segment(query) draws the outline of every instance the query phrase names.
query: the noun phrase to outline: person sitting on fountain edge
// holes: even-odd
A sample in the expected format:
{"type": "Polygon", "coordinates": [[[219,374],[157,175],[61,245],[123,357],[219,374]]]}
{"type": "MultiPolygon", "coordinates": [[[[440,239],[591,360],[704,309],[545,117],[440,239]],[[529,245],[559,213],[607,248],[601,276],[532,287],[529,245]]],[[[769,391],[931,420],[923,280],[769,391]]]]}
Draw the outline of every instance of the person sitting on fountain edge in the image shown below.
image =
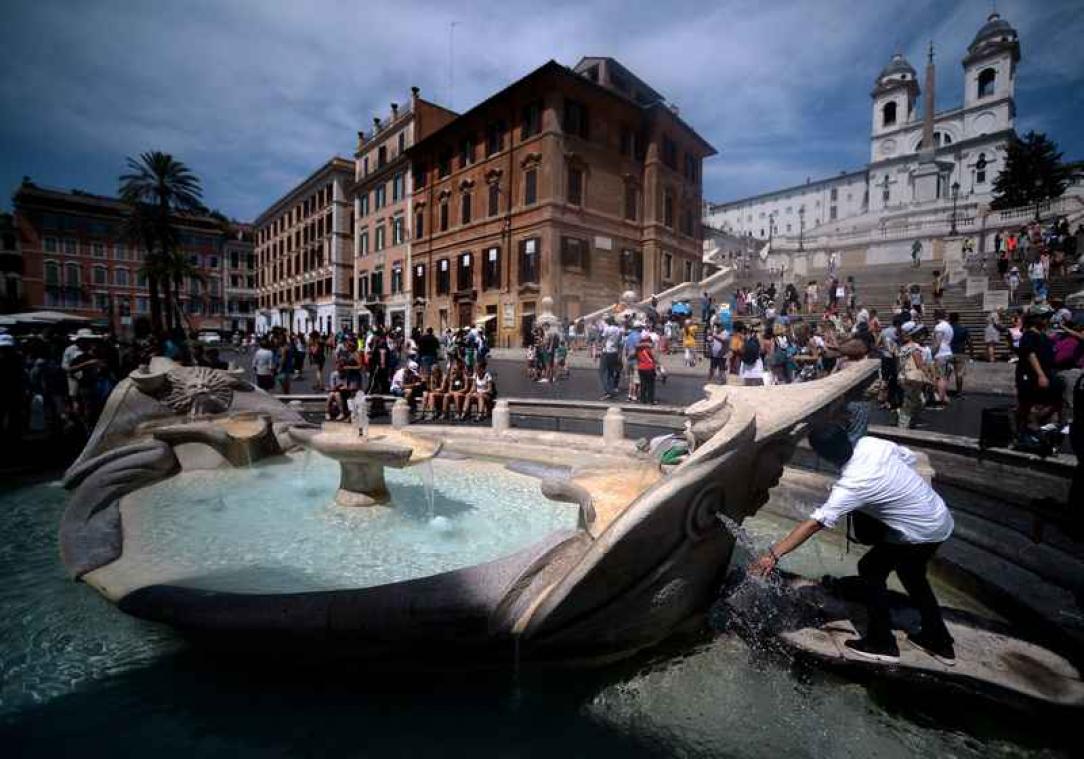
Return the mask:
{"type": "Polygon", "coordinates": [[[953,531],[954,522],[943,500],[914,468],[918,460],[910,450],[891,442],[866,435],[853,444],[841,424],[814,424],[808,436],[811,447],[821,457],[842,468],[826,502],[752,564],[749,571],[762,577],[770,573],[781,559],[823,528],[832,528],[844,516],[855,510],[882,523],[883,531],[858,563],[858,571],[867,588],[868,627],[865,636],[845,643],[856,654],[881,661],[898,661],[899,650],[891,628],[887,576],[894,570],[921,615],[922,631],[910,635],[908,640],[946,665],[955,661],[953,640],[943,621],[941,611],[926,576],[928,562],[953,531]]]}

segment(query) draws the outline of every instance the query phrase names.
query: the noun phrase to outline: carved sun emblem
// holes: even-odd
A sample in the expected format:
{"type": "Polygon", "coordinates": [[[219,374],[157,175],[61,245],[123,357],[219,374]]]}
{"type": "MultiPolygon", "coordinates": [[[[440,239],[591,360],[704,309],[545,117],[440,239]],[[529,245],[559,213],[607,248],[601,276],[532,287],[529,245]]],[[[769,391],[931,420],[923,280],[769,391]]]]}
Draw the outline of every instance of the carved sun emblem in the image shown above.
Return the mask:
{"type": "Polygon", "coordinates": [[[168,374],[169,390],[162,401],[176,413],[209,413],[227,410],[232,401],[233,393],[228,376],[220,371],[204,367],[173,369],[168,374]]]}

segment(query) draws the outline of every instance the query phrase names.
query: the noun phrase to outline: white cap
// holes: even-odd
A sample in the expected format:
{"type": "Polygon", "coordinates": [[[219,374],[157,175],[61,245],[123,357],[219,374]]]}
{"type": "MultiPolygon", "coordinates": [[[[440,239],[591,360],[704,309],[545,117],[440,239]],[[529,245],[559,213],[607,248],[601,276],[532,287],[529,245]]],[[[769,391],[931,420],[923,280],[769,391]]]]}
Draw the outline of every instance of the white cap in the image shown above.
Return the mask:
{"type": "Polygon", "coordinates": [[[902,332],[909,335],[913,333],[919,329],[919,325],[913,321],[906,321],[901,327],[902,332]]]}
{"type": "Polygon", "coordinates": [[[0,347],[16,347],[16,342],[13,336],[9,334],[5,333],[0,333],[0,347]]]}

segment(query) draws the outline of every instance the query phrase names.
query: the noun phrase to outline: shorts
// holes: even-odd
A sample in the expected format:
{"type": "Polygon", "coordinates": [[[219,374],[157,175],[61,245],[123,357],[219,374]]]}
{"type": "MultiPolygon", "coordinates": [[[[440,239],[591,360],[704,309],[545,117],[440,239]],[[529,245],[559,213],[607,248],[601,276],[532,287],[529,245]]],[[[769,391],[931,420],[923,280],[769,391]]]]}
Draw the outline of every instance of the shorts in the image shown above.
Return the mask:
{"type": "Polygon", "coordinates": [[[263,390],[268,391],[274,389],[275,379],[273,375],[256,375],[256,383],[257,387],[263,390]]]}
{"type": "Polygon", "coordinates": [[[954,356],[946,356],[944,357],[935,357],[935,364],[936,374],[938,378],[947,378],[951,376],[954,356]]]}
{"type": "Polygon", "coordinates": [[[957,378],[962,379],[966,376],[968,368],[968,357],[964,354],[953,354],[951,362],[953,372],[956,374],[957,378]]]}

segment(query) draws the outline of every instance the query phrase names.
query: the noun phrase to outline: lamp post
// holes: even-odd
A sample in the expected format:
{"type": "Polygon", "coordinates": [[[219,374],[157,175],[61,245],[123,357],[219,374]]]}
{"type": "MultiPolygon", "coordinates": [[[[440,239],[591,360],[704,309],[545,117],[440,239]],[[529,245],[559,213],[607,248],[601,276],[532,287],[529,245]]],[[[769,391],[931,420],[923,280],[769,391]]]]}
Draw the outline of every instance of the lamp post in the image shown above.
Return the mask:
{"type": "Polygon", "coordinates": [[[769,221],[769,251],[771,250],[771,246],[773,238],[774,228],[775,225],[774,220],[776,215],[775,211],[769,213],[768,219],[769,221]]]}
{"type": "Polygon", "coordinates": [[[1035,221],[1040,222],[1040,209],[1042,197],[1041,194],[1043,182],[1041,178],[1037,178],[1034,180],[1035,194],[1035,221]]]}
{"type": "Polygon", "coordinates": [[[951,186],[952,200],[953,203],[952,208],[950,235],[953,236],[957,235],[957,204],[960,186],[958,181],[954,181],[951,186]]]}
{"type": "Polygon", "coordinates": [[[804,218],[805,214],[804,205],[799,208],[800,231],[799,240],[799,252],[804,251],[804,218]]]}

